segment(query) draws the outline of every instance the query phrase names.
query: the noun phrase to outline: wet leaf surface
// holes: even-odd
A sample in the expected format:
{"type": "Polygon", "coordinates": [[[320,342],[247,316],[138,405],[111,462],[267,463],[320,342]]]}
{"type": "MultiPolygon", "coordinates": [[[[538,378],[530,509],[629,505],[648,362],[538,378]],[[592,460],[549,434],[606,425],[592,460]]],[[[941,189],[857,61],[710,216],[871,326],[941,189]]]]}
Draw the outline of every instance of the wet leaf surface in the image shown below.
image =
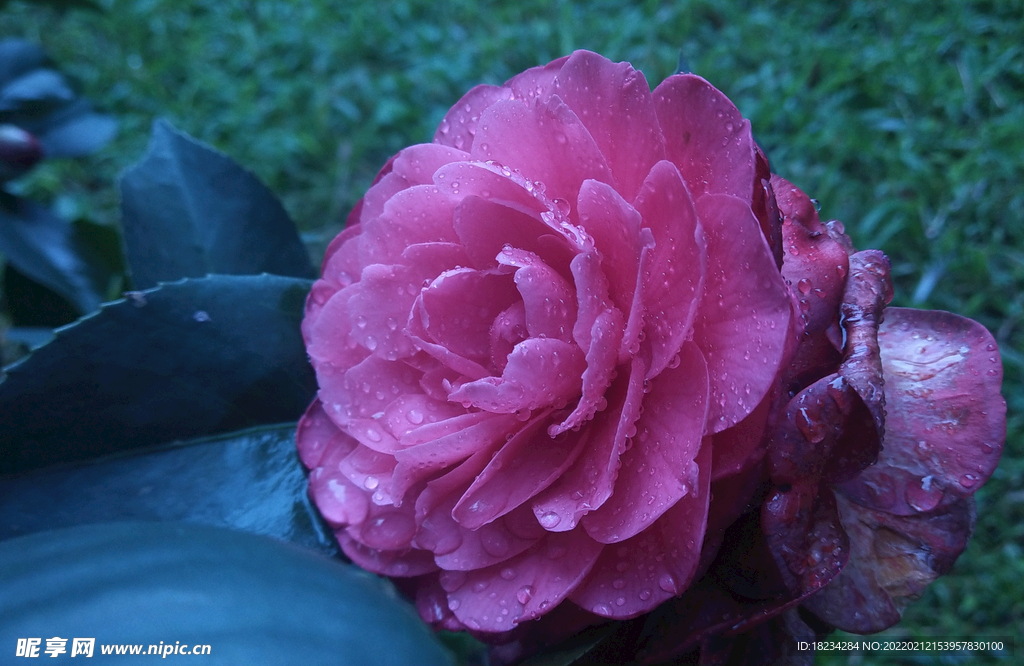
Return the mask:
{"type": "Polygon", "coordinates": [[[451,665],[451,657],[389,584],[352,566],[264,537],[223,529],[179,523],[107,523],[44,532],[0,542],[0,639],[12,646],[18,637],[44,636],[95,637],[95,663],[124,663],[126,657],[101,655],[101,643],[140,643],[143,650],[178,638],[192,645],[210,645],[210,654],[177,658],[214,665],[287,664],[358,666],[451,665]]]}
{"type": "Polygon", "coordinates": [[[142,449],[70,466],[58,466],[0,479],[0,540],[40,531],[86,524],[126,520],[178,521],[224,527],[269,536],[334,556],[339,552],[333,537],[308,500],[306,476],[295,450],[295,423],[256,428],[220,437],[182,442],[166,446],[142,449]]]}
{"type": "Polygon", "coordinates": [[[128,298],[105,305],[100,311],[58,331],[54,340],[8,370],[7,378],[0,384],[0,474],[89,459],[119,451],[246,428],[256,425],[297,420],[316,392],[315,377],[309,367],[299,329],[304,300],[311,284],[305,280],[264,275],[260,276],[216,276],[164,285],[150,291],[129,293],[128,298]]]}
{"type": "Polygon", "coordinates": [[[125,242],[133,284],[138,288],[149,288],[162,281],[213,274],[257,274],[262,272],[307,278],[314,274],[308,255],[291,220],[275,196],[252,174],[223,154],[177,130],[164,120],[154,124],[149,151],[142,161],[125,172],[121,179],[121,189],[125,242]]]}

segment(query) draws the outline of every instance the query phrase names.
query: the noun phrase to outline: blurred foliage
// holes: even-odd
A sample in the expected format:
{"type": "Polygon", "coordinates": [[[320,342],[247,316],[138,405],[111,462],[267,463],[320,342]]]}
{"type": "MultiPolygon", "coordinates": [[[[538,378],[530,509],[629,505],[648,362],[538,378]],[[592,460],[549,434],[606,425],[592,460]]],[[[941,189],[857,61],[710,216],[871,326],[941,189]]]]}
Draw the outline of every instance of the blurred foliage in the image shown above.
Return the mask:
{"type": "MultiPolygon", "coordinates": [[[[998,336],[1005,365],[1010,430],[1002,465],[979,495],[977,536],[952,573],[933,585],[924,600],[911,607],[897,632],[949,636],[1024,635],[1024,464],[1022,371],[1024,367],[1024,71],[1024,3],[1019,0],[905,1],[862,0],[839,3],[725,0],[681,2],[582,0],[336,2],[275,0],[98,0],[106,12],[59,12],[15,1],[0,13],[0,35],[36,39],[97,104],[123,121],[120,137],[90,162],[44,164],[23,185],[33,197],[56,199],[57,208],[112,224],[118,219],[115,174],[143,154],[152,119],[161,115],[255,171],[280,197],[316,252],[326,245],[386,158],[407,144],[429,140],[445,110],[475,83],[493,83],[581,47],[616,60],[630,60],[654,85],[682,64],[728,93],[747,117],[776,170],[820,201],[823,216],[842,219],[859,247],[878,247],[892,257],[898,304],[951,310],[978,319],[998,336]]],[[[855,655],[818,655],[821,664],[858,663],[855,655]]]]}

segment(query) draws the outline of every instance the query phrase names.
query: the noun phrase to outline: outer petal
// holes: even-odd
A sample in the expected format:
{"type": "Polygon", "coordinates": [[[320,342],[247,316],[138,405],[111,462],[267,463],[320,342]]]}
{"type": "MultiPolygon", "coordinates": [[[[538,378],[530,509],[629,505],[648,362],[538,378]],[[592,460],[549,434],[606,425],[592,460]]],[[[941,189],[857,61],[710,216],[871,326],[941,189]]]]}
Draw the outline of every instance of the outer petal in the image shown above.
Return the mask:
{"type": "Polygon", "coordinates": [[[726,96],[700,77],[690,74],[667,77],[653,92],[656,111],[666,142],[668,158],[675,163],[695,200],[706,193],[732,195],[749,204],[752,198],[755,170],[755,150],[749,123],[726,96]]]}
{"type": "Polygon", "coordinates": [[[782,268],[783,277],[790,283],[798,300],[800,312],[806,319],[806,332],[810,335],[820,335],[837,320],[849,269],[849,260],[846,250],[828,234],[809,198],[791,183],[777,176],[772,176],[771,185],[783,217],[782,236],[785,259],[782,268]]]}
{"type": "Polygon", "coordinates": [[[499,101],[511,99],[513,94],[507,88],[488,85],[478,85],[469,91],[450,109],[442,120],[434,136],[434,142],[467,151],[471,149],[479,123],[480,116],[485,109],[499,101]]]}
{"type": "Polygon", "coordinates": [[[602,543],[616,543],[627,539],[644,530],[684,496],[699,492],[697,456],[700,448],[708,412],[708,394],[707,369],[699,349],[692,343],[685,343],[681,351],[679,365],[664,372],[650,382],[650,392],[644,400],[644,411],[635,427],[635,444],[622,457],[622,464],[612,495],[600,508],[584,517],[582,524],[591,537],[602,543]]]}
{"type": "Polygon", "coordinates": [[[434,563],[429,553],[413,549],[387,550],[379,550],[360,543],[344,531],[338,531],[336,536],[340,545],[347,556],[357,565],[364,569],[381,575],[399,577],[417,576],[437,571],[437,567],[434,563]]]}
{"type": "Polygon", "coordinates": [[[934,511],[908,516],[898,516],[865,508],[847,500],[839,495],[837,499],[844,528],[850,533],[852,553],[848,564],[833,581],[817,594],[804,601],[803,605],[828,623],[845,631],[863,634],[879,632],[899,622],[902,610],[911,600],[920,596],[933,580],[949,571],[966,546],[974,525],[973,498],[963,498],[934,511]]]}
{"type": "Polygon", "coordinates": [[[555,607],[583,580],[600,554],[602,547],[578,529],[567,533],[549,534],[539,543],[525,552],[503,563],[469,572],[441,572],[440,582],[448,594],[449,607],[462,623],[474,630],[494,632],[506,631],[519,622],[535,618],[555,607]]]}
{"type": "Polygon", "coordinates": [[[434,184],[416,186],[402,191],[389,198],[381,215],[366,220],[360,225],[364,233],[359,237],[360,263],[364,266],[375,263],[393,264],[400,263],[403,251],[411,244],[433,242],[458,242],[452,221],[456,204],[434,184]]]}
{"type": "Polygon", "coordinates": [[[613,63],[600,55],[586,51],[576,51],[563,65],[555,80],[553,90],[576,114],[587,128],[607,160],[619,191],[626,200],[632,200],[653,165],[665,157],[665,145],[649,86],[643,74],[626,63],[613,63]]]}
{"type": "Polygon", "coordinates": [[[944,312],[889,308],[879,334],[888,415],[882,451],[876,464],[863,471],[857,478],[841,486],[842,492],[861,505],[901,515],[913,515],[922,511],[933,511],[973,494],[991,474],[997,464],[1005,437],[1005,401],[999,393],[1003,371],[995,341],[984,327],[968,319],[944,312]]]}
{"type": "Polygon", "coordinates": [[[433,172],[445,164],[468,159],[468,153],[450,147],[436,144],[418,144],[406,148],[393,157],[382,176],[374,183],[361,201],[362,205],[359,214],[359,219],[364,222],[379,216],[384,210],[386,202],[399,192],[414,186],[431,184],[433,172]]]}
{"type": "Polygon", "coordinates": [[[735,198],[722,196],[706,196],[697,201],[697,208],[707,239],[708,265],[704,296],[695,323],[694,338],[707,360],[712,394],[709,418],[709,431],[718,432],[742,420],[763,399],[774,380],[785,349],[791,311],[789,294],[775,265],[766,243],[748,206],[735,198]]]}
{"type": "Polygon", "coordinates": [[[643,283],[642,300],[647,319],[645,328],[653,353],[649,378],[661,372],[679,351],[683,341],[690,338],[699,300],[702,295],[708,263],[704,235],[688,191],[677,169],[670,162],[662,161],[655,166],[645,180],[634,203],[655,240],[654,247],[644,252],[640,263],[643,283]]]}
{"type": "Polygon", "coordinates": [[[305,466],[309,469],[313,469],[318,466],[328,444],[333,436],[339,432],[337,426],[331,421],[324,411],[319,399],[314,399],[298,423],[296,438],[296,442],[300,458],[305,466]]]}
{"type": "Polygon", "coordinates": [[[528,104],[516,100],[496,103],[483,113],[472,152],[475,159],[496,161],[508,167],[519,170],[528,177],[541,183],[548,197],[561,199],[567,202],[576,202],[582,181],[591,178],[612,183],[612,175],[600,150],[579,118],[558,98],[554,96],[545,102],[528,104]]]}
{"type": "Polygon", "coordinates": [[[706,439],[696,460],[700,471],[696,491],[681,499],[650,527],[621,544],[606,547],[585,581],[571,595],[571,601],[600,616],[625,619],[648,612],[664,601],[682,593],[690,584],[700,559],[702,542],[707,524],[709,500],[711,449],[710,441],[706,439]]]}
{"type": "Polygon", "coordinates": [[[504,85],[511,90],[517,100],[528,101],[535,99],[545,100],[550,96],[554,83],[555,78],[570,56],[564,56],[541,66],[533,67],[509,79],[504,85]]]}

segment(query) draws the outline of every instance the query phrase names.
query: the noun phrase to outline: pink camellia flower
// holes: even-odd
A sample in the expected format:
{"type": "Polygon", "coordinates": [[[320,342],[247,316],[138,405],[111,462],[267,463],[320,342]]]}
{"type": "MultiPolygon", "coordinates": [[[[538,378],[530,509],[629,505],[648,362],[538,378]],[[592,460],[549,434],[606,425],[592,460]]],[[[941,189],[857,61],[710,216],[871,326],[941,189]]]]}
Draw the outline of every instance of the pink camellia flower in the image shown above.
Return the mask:
{"type": "Polygon", "coordinates": [[[330,247],[307,303],[303,332],[321,390],[298,428],[298,448],[310,474],[310,493],[347,555],[363,568],[408,582],[423,618],[437,626],[532,643],[553,641],[591,623],[642,616],[661,606],[687,628],[636,648],[651,658],[706,645],[709,637],[781,617],[802,602],[831,626],[843,626],[851,613],[874,617],[866,631],[891,622],[907,595],[897,574],[880,576],[870,541],[879,525],[909,534],[909,550],[947,544],[943,559],[911,582],[933,577],[963,549],[970,525],[956,519],[997,463],[1005,421],[998,354],[986,330],[955,315],[898,310],[882,311],[891,296],[887,260],[878,252],[855,253],[838,223],[822,224],[804,193],[771,173],[746,121],[727,98],[699,76],[675,74],[651,91],[642,73],[581,50],[495,86],[471,89],[445,116],[431,144],[411,146],[391,158],[330,247]]]}

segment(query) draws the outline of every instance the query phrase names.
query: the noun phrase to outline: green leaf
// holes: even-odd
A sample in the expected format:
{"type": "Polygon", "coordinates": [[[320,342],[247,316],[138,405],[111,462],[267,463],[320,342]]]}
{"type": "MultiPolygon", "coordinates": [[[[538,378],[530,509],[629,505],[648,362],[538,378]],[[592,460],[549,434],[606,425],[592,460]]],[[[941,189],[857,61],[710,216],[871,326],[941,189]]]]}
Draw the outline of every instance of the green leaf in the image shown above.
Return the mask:
{"type": "Polygon", "coordinates": [[[51,531],[0,542],[0,645],[13,652],[18,638],[34,637],[47,638],[68,638],[68,655],[75,637],[95,637],[94,655],[87,663],[136,663],[120,655],[102,655],[101,644],[138,644],[145,655],[149,645],[210,645],[209,655],[171,657],[171,661],[200,662],[206,666],[250,664],[290,664],[344,666],[437,666],[452,664],[451,658],[389,584],[352,566],[266,538],[212,527],[170,523],[111,523],[51,531]]]}
{"type": "Polygon", "coordinates": [[[335,556],[338,552],[334,538],[310,504],[307,492],[307,477],[295,451],[295,423],[264,426],[222,436],[133,451],[75,465],[36,470],[0,480],[0,540],[44,530],[94,523],[128,520],[178,521],[226,527],[288,541],[335,556]]]}
{"type": "Polygon", "coordinates": [[[156,121],[148,152],[140,163],[126,171],[121,178],[121,188],[125,242],[133,283],[140,288],[148,288],[162,281],[212,274],[254,274],[263,272],[299,277],[313,277],[314,271],[293,223],[275,196],[252,174],[221,153],[176,130],[167,121],[156,121]]]}
{"type": "Polygon", "coordinates": [[[0,387],[0,474],[26,470],[57,463],[80,461],[119,451],[236,430],[257,425],[297,420],[314,396],[317,382],[308,364],[300,330],[304,299],[311,285],[307,280],[266,275],[258,276],[214,276],[168,284],[106,305],[98,312],[58,331],[54,340],[11,367],[0,387]]]}
{"type": "Polygon", "coordinates": [[[78,309],[82,315],[99,308],[111,276],[109,268],[95,256],[93,249],[80,238],[72,224],[33,202],[0,191],[0,251],[19,272],[63,297],[78,309]]]}

